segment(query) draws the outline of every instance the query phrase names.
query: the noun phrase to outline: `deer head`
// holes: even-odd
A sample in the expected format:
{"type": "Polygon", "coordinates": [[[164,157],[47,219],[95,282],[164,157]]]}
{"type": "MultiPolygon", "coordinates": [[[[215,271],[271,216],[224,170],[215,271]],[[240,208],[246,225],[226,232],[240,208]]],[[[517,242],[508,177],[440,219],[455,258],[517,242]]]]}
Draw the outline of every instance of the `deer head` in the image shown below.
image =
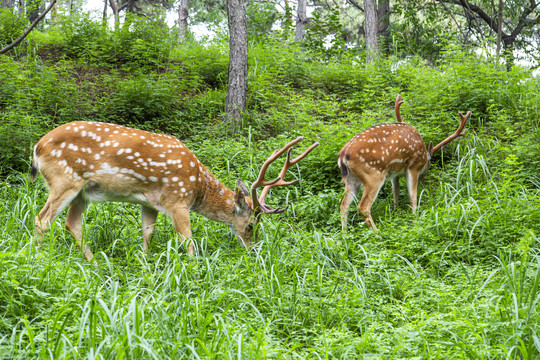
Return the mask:
{"type": "Polygon", "coordinates": [[[403,175],[406,179],[412,213],[416,213],[417,201],[417,185],[419,176],[426,171],[429,167],[432,154],[442,148],[451,141],[465,134],[464,127],[471,114],[470,110],[464,117],[460,111],[460,124],[456,132],[434,147],[430,141],[427,149],[418,131],[411,126],[401,121],[399,108],[403,102],[398,94],[395,105],[397,123],[374,126],[356,135],[343,147],[339,153],[337,161],[342,173],[342,178],[341,182],[345,184],[345,193],[341,203],[341,214],[342,228],[346,230],[347,220],[347,212],[350,204],[358,192],[360,185],[363,185],[364,189],[358,208],[367,225],[373,229],[377,229],[371,215],[370,209],[384,183],[388,180],[392,181],[394,201],[394,207],[398,206],[399,188],[398,176],[403,175]]]}
{"type": "Polygon", "coordinates": [[[296,159],[290,161],[292,146],[301,141],[301,136],[273,154],[264,164],[257,180],[251,187],[251,199],[243,182],[239,180],[235,190],[230,190],[211,173],[186,146],[173,136],[153,133],[112,124],[92,122],[72,122],[58,127],[44,136],[35,146],[31,172],[32,181],[41,172],[49,188],[48,200],[35,220],[38,238],[47,231],[56,217],[69,205],[66,227],[73,235],[88,260],[92,261],[93,255],[88,246],[82,243],[82,229],[81,216],[89,202],[122,201],[141,205],[143,236],[143,251],[147,252],[158,213],[163,212],[171,216],[176,230],[187,245],[188,254],[194,254],[189,215],[191,210],[198,212],[210,219],[222,222],[232,227],[244,245],[248,247],[256,240],[253,233],[254,225],[261,213],[280,213],[283,209],[273,209],[264,202],[270,187],[293,184],[282,180],[288,168],[303,158],[319,144],[314,144],[296,159]],[[272,181],[264,180],[266,168],[287,150],[287,159],[279,178],[272,181]],[[261,197],[256,198],[257,188],[264,186],[261,197]]]}

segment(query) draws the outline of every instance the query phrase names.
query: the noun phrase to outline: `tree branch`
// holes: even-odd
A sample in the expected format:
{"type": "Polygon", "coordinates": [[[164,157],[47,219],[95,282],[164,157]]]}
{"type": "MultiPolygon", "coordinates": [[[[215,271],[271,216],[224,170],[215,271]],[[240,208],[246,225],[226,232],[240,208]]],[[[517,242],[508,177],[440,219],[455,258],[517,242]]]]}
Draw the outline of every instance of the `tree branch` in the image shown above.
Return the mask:
{"type": "Polygon", "coordinates": [[[538,7],[539,3],[537,3],[533,1],[531,1],[531,5],[530,7],[525,9],[521,16],[520,15],[519,21],[516,27],[512,32],[510,36],[515,38],[522,30],[529,20],[528,21],[527,16],[531,13],[538,7]]]}
{"type": "Polygon", "coordinates": [[[19,44],[32,30],[45,16],[52,8],[53,6],[56,2],[56,0],[51,0],[50,4],[42,14],[37,18],[34,21],[26,31],[18,38],[11,44],[4,48],[0,50],[0,54],[2,54],[10,50],[19,44]]]}
{"type": "Polygon", "coordinates": [[[363,12],[364,12],[364,9],[354,0],[347,0],[348,2],[356,8],[363,12]]]}
{"type": "MultiPolygon", "coordinates": [[[[477,14],[494,32],[498,32],[497,26],[497,22],[493,19],[482,9],[476,5],[472,4],[465,0],[440,0],[442,1],[455,4],[467,9],[477,14]]],[[[503,37],[507,35],[503,33],[503,37]]]]}

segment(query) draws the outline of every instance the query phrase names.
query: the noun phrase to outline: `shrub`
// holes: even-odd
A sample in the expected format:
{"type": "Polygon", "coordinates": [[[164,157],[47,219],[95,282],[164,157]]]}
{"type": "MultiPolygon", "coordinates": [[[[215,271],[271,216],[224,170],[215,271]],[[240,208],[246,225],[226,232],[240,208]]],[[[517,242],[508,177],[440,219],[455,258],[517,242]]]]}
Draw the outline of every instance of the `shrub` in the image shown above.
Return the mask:
{"type": "Polygon", "coordinates": [[[26,19],[18,14],[7,8],[0,8],[0,48],[4,48],[6,46],[10,44],[16,39],[25,31],[27,24],[26,19]]]}
{"type": "Polygon", "coordinates": [[[9,112],[7,113],[0,113],[0,142],[2,145],[0,148],[0,176],[6,176],[12,172],[28,172],[32,154],[33,146],[46,131],[50,124],[45,118],[36,118],[29,116],[22,116],[15,112],[9,112]]]}

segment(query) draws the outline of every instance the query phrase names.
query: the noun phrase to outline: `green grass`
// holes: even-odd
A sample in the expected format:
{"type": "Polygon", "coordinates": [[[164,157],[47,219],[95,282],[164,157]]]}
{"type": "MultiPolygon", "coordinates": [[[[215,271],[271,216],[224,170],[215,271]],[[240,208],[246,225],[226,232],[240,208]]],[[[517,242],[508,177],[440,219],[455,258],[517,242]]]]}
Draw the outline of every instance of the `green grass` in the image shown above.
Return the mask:
{"type": "MultiPolygon", "coordinates": [[[[63,227],[63,218],[57,220],[38,251],[33,244],[33,218],[45,201],[47,192],[41,180],[31,185],[25,175],[13,175],[0,184],[0,358],[70,358],[106,359],[111,358],[247,358],[320,359],[324,358],[395,359],[536,359],[540,354],[540,216],[539,189],[533,182],[517,181],[513,161],[491,166],[494,148],[478,146],[478,139],[472,136],[447,164],[433,166],[419,189],[420,196],[418,218],[411,215],[403,189],[400,208],[393,212],[389,184],[372,209],[380,231],[369,231],[351,208],[349,233],[341,233],[339,221],[340,189],[335,187],[319,192],[308,183],[273,194],[273,202],[291,204],[284,215],[264,217],[259,242],[251,252],[240,247],[227,227],[193,214],[192,224],[198,255],[189,258],[177,242],[170,219],[161,215],[149,256],[143,256],[138,207],[129,205],[103,204],[91,206],[85,216],[85,233],[98,260],[96,265],[88,264],[63,227]]],[[[257,165],[239,172],[223,172],[223,180],[232,185],[236,175],[252,181],[257,165]]],[[[217,146],[227,164],[238,155],[233,147],[217,146]]],[[[249,148],[248,162],[258,162],[259,151],[249,148]]],[[[310,172],[306,164],[296,176],[310,172]]]]}

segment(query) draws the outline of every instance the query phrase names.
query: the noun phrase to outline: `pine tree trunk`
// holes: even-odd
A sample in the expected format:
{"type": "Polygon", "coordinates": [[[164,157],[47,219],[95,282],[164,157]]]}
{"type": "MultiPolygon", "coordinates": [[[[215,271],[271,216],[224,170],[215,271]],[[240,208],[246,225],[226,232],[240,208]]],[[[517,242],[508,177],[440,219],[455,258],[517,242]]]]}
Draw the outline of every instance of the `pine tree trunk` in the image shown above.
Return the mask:
{"type": "Polygon", "coordinates": [[[180,5],[178,9],[178,31],[179,29],[178,35],[179,41],[182,42],[185,40],[188,27],[188,23],[189,9],[190,1],[188,0],[181,0],[180,5]]]}
{"type": "Polygon", "coordinates": [[[106,0],[104,0],[104,4],[102,20],[105,23],[107,20],[107,15],[108,1],[106,0]]]}
{"type": "Polygon", "coordinates": [[[377,36],[379,40],[379,47],[382,43],[383,51],[388,48],[390,41],[389,36],[390,16],[390,4],[389,0],[380,0],[377,8],[378,30],[378,35],[377,36]]]}
{"type": "Polygon", "coordinates": [[[305,28],[308,20],[307,19],[306,11],[307,5],[307,0],[298,0],[297,17],[295,36],[295,41],[302,41],[305,35],[305,28]]]}
{"type": "Polygon", "coordinates": [[[236,122],[236,125],[240,125],[243,114],[246,108],[247,96],[248,55],[248,47],[247,24],[245,8],[246,0],[227,0],[229,32],[229,47],[230,51],[229,60],[228,81],[226,101],[226,112],[229,120],[236,122]]]}
{"type": "Polygon", "coordinates": [[[376,0],[364,0],[365,18],[366,49],[366,61],[369,63],[378,58],[378,43],[377,36],[378,30],[377,11],[377,7],[376,0]]]}

